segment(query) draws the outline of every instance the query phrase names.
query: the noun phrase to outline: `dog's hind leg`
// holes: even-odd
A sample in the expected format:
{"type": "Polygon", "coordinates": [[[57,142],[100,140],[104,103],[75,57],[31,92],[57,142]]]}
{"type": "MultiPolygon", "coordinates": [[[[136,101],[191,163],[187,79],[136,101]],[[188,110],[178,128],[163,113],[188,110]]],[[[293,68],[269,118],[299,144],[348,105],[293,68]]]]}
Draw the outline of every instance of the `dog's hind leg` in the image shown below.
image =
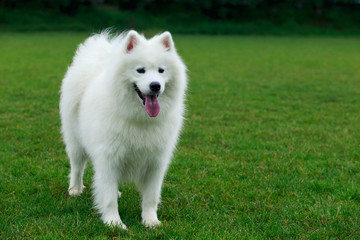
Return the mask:
{"type": "Polygon", "coordinates": [[[77,196],[81,194],[84,188],[83,181],[83,176],[86,165],[86,156],[85,152],[78,142],[73,141],[72,143],[67,145],[66,149],[69,157],[70,159],[71,170],[70,175],[70,183],[68,191],[70,196],[77,196]]]}

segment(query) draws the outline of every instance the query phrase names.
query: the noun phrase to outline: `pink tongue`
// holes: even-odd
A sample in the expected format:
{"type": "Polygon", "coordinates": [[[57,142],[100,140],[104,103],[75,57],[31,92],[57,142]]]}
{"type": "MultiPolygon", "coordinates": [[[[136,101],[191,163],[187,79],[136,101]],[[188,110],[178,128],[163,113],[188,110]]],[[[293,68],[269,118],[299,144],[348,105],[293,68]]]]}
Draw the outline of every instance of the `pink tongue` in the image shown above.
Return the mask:
{"type": "Polygon", "coordinates": [[[145,95],[145,108],[147,112],[150,117],[156,117],[160,111],[160,106],[156,95],[145,95]]]}

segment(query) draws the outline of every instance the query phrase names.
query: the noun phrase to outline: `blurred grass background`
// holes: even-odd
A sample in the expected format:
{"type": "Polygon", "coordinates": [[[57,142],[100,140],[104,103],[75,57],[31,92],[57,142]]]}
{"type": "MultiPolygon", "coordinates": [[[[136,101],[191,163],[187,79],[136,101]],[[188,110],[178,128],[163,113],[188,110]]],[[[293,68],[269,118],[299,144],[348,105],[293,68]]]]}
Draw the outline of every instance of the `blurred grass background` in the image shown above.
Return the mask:
{"type": "Polygon", "coordinates": [[[201,0],[197,1],[189,0],[143,0],[139,1],[119,0],[55,0],[51,1],[41,0],[24,1],[2,0],[0,4],[0,31],[78,31],[95,32],[108,27],[114,27],[121,30],[136,29],[142,31],[159,31],[168,30],[173,33],[200,34],[256,34],[287,35],[291,34],[302,35],[358,35],[360,31],[360,0],[318,0],[314,1],[296,0],[272,0],[268,1],[256,0],[201,0]]]}

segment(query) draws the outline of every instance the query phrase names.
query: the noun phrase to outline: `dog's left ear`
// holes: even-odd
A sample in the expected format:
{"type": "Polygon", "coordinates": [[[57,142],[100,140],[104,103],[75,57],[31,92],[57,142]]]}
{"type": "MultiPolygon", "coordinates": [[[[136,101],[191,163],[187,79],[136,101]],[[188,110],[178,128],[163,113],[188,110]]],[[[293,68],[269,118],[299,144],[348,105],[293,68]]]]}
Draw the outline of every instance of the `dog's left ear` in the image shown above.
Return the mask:
{"type": "Polygon", "coordinates": [[[174,45],[171,34],[169,34],[171,33],[167,31],[163,33],[160,36],[160,40],[162,44],[166,49],[168,51],[172,51],[174,49],[174,45]]]}

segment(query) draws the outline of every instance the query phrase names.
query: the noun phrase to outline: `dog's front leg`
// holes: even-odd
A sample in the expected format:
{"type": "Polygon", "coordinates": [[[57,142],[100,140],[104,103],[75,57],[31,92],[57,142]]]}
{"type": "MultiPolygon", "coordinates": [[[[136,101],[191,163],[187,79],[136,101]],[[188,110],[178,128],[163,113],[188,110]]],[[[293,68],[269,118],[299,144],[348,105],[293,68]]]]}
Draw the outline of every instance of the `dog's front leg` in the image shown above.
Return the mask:
{"type": "Polygon", "coordinates": [[[158,219],[157,214],[157,208],[160,201],[161,188],[164,176],[164,170],[160,169],[152,169],[152,171],[148,172],[144,180],[139,187],[142,194],[142,223],[147,227],[153,228],[157,226],[161,223],[158,219]]]}
{"type": "Polygon", "coordinates": [[[117,168],[112,167],[108,162],[104,161],[100,162],[99,161],[94,163],[95,167],[94,186],[93,186],[95,202],[95,206],[98,210],[104,223],[111,226],[117,226],[127,230],[126,226],[122,222],[118,210],[118,199],[119,195],[118,188],[117,168]]]}

